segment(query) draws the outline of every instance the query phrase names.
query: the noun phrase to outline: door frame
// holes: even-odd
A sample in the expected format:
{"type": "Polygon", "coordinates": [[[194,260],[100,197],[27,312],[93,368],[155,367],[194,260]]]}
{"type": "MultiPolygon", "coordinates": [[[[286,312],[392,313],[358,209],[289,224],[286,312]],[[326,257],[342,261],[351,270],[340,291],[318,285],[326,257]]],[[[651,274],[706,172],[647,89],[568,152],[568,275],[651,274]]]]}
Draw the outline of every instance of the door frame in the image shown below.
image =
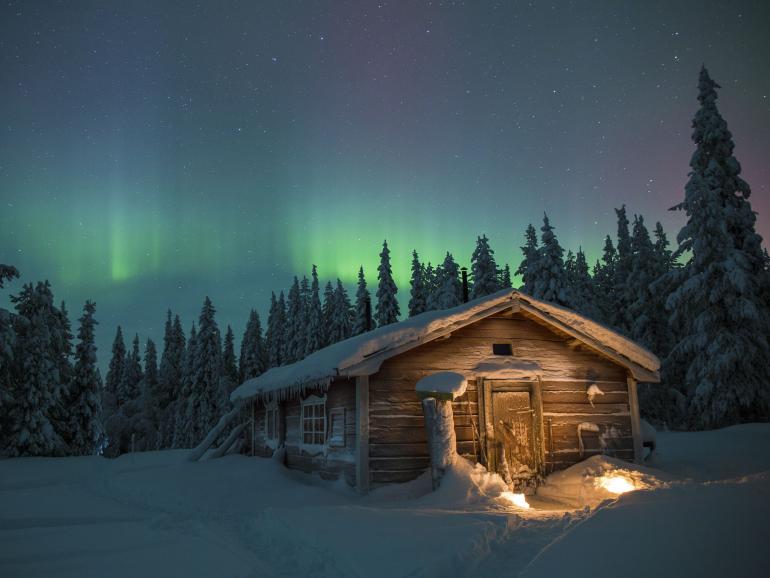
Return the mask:
{"type": "Polygon", "coordinates": [[[477,389],[479,396],[479,420],[483,425],[480,432],[482,451],[482,461],[489,471],[496,471],[498,467],[495,449],[496,442],[492,414],[492,395],[496,392],[528,392],[534,420],[533,427],[536,467],[538,483],[545,477],[546,463],[542,399],[542,381],[538,375],[535,379],[520,380],[512,379],[488,379],[481,377],[476,377],[477,389]]]}

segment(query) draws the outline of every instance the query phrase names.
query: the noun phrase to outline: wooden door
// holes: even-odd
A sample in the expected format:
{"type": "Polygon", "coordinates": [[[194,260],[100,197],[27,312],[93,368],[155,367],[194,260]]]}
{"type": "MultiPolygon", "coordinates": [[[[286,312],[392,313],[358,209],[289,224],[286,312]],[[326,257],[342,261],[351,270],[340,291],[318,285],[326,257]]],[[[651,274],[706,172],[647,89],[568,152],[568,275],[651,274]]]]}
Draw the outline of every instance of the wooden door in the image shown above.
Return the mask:
{"type": "Polygon", "coordinates": [[[492,421],[494,432],[497,471],[510,486],[519,491],[535,485],[537,474],[537,467],[534,428],[534,413],[530,401],[530,393],[526,391],[492,392],[492,421]]]}

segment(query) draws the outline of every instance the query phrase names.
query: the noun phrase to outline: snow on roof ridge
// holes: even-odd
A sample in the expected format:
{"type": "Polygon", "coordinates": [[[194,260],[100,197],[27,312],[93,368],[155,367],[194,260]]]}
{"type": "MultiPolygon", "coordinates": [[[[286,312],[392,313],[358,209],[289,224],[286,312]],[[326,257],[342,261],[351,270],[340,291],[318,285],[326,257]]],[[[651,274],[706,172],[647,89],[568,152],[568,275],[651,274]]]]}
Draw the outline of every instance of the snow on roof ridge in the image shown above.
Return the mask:
{"type": "Polygon", "coordinates": [[[654,372],[658,370],[660,363],[653,354],[614,331],[573,311],[534,298],[515,289],[506,289],[447,310],[431,311],[358,335],[328,346],[292,364],[272,368],[258,377],[246,381],[233,391],[230,397],[231,401],[274,393],[282,397],[288,394],[297,394],[311,387],[326,388],[335,376],[343,375],[346,369],[384,352],[413,343],[417,347],[430,334],[453,325],[463,323],[476,315],[506,302],[520,300],[606,346],[634,363],[654,372]]]}

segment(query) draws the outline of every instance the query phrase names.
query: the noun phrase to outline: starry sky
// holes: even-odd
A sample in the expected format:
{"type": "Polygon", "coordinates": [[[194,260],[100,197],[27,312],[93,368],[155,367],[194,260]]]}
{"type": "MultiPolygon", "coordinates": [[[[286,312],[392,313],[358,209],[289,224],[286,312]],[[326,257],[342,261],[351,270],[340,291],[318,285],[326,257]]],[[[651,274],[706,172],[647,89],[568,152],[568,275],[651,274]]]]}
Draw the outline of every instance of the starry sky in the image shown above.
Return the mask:
{"type": "Polygon", "coordinates": [[[592,261],[598,256],[604,235],[615,230],[614,208],[624,203],[651,223],[661,219],[673,240],[684,216],[666,210],[681,198],[693,146],[689,138],[701,63],[722,86],[719,105],[733,133],[763,237],[770,237],[770,33],[770,1],[525,2],[213,1],[139,0],[131,2],[4,2],[0,10],[0,261],[18,266],[24,282],[47,278],[76,319],[86,297],[98,303],[100,362],[104,367],[116,325],[160,341],[165,310],[171,306],[189,328],[207,294],[218,308],[220,325],[231,323],[239,337],[252,306],[265,315],[269,296],[317,263],[322,280],[339,277],[351,287],[361,264],[373,286],[382,239],[388,238],[402,303],[407,297],[411,248],[436,263],[447,249],[466,265],[478,234],[487,234],[500,262],[518,265],[525,226],[548,212],[564,247],[583,247],[592,261]]]}

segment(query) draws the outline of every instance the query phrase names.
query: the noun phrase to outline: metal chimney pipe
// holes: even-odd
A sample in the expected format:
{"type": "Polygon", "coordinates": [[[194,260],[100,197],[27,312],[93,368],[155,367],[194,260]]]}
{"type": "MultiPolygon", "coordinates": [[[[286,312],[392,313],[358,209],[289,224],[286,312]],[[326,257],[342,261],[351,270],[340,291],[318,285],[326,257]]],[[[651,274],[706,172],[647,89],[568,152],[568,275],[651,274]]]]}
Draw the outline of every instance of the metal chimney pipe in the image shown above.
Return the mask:
{"type": "Polygon", "coordinates": [[[468,283],[467,271],[467,267],[461,267],[462,285],[462,299],[463,303],[467,303],[469,298],[468,283]]]}

